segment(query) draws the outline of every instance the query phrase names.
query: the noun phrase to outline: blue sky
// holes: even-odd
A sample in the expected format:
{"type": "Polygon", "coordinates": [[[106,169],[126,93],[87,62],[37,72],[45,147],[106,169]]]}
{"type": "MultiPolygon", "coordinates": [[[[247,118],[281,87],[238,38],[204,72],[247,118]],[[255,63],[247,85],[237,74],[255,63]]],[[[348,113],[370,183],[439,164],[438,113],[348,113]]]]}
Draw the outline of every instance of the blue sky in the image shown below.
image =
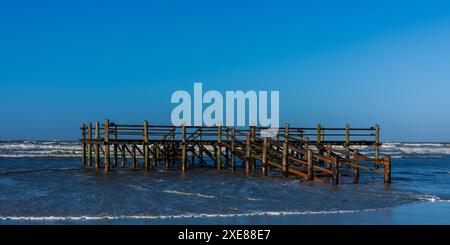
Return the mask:
{"type": "Polygon", "coordinates": [[[169,123],[171,110],[170,96],[176,89],[192,90],[194,82],[203,82],[204,90],[280,90],[280,121],[288,121],[295,126],[313,126],[319,122],[326,126],[343,126],[347,122],[354,126],[381,125],[383,140],[422,141],[450,141],[450,1],[244,1],[115,1],[19,1],[0,1],[0,139],[78,139],[80,123],[108,118],[116,122],[140,123],[146,118],[152,123],[169,123]]]}

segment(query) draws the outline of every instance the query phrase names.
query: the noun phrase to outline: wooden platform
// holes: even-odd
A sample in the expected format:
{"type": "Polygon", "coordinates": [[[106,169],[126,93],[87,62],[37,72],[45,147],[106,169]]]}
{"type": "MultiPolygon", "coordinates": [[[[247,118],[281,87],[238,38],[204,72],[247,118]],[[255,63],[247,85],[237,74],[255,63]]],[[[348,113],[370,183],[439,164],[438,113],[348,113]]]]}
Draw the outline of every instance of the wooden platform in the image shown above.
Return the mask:
{"type": "Polygon", "coordinates": [[[115,168],[119,169],[129,166],[136,169],[141,165],[144,171],[148,171],[163,161],[166,168],[179,167],[181,171],[186,171],[196,165],[203,168],[207,163],[204,158],[210,158],[219,172],[228,169],[235,172],[238,161],[248,175],[260,170],[265,176],[270,172],[277,172],[284,176],[295,175],[310,181],[325,183],[330,181],[334,185],[338,185],[340,176],[352,176],[354,184],[359,182],[360,170],[372,172],[383,175],[385,183],[391,183],[391,160],[389,156],[379,157],[379,125],[368,128],[352,128],[348,125],[343,128],[324,128],[319,124],[314,128],[290,128],[287,123],[284,128],[279,128],[277,134],[272,137],[261,137],[261,131],[266,128],[252,127],[245,129],[238,129],[222,126],[208,127],[186,126],[150,125],[146,121],[141,125],[134,125],[118,124],[105,120],[104,124],[96,123],[83,124],[81,128],[82,132],[82,164],[86,167],[104,168],[106,172],[115,168]],[[373,157],[365,156],[353,148],[356,146],[372,146],[374,151],[373,157]]]}

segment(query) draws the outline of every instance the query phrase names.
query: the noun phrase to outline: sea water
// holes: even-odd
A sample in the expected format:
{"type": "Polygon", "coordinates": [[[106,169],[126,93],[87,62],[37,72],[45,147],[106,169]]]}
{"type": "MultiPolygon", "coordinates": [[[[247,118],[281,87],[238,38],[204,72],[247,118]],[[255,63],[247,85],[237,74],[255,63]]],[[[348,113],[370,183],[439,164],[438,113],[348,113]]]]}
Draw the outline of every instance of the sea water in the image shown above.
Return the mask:
{"type": "MultiPolygon", "coordinates": [[[[443,223],[450,224],[450,145],[446,143],[405,143],[395,142],[383,144],[381,152],[392,156],[392,184],[384,185],[382,175],[361,170],[360,184],[353,184],[351,177],[342,177],[339,186],[307,182],[298,177],[283,178],[275,171],[265,178],[259,172],[247,177],[239,164],[235,174],[228,170],[217,172],[212,165],[203,169],[196,166],[183,173],[176,168],[166,169],[161,165],[149,171],[126,169],[114,170],[106,174],[101,170],[83,168],[81,164],[81,148],[79,142],[61,141],[2,141],[0,145],[0,224],[7,224],[390,224],[443,223]]],[[[370,154],[374,150],[370,147],[359,147],[360,152],[370,154]]]]}

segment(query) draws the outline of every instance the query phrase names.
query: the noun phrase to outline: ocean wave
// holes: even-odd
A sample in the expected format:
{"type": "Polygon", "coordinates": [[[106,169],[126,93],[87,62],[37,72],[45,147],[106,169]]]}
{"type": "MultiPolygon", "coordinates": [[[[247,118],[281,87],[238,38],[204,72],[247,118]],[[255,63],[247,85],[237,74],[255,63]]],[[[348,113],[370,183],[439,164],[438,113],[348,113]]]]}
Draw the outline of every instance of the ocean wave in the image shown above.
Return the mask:
{"type": "MultiPolygon", "coordinates": [[[[80,143],[76,141],[36,141],[29,140],[25,141],[0,141],[0,157],[81,157],[82,152],[80,143]]],[[[391,142],[384,142],[380,148],[380,152],[396,158],[409,157],[420,157],[420,155],[427,157],[442,155],[450,155],[450,143],[413,143],[391,142]]],[[[373,146],[354,146],[353,148],[358,150],[364,154],[373,155],[373,146]]]]}
{"type": "Polygon", "coordinates": [[[24,141],[0,141],[0,157],[62,157],[78,157],[82,155],[81,146],[78,142],[72,141],[35,141],[28,140],[24,141]]]}
{"type": "Polygon", "coordinates": [[[217,198],[214,196],[210,195],[206,195],[198,193],[182,192],[174,190],[166,190],[162,192],[173,194],[181,195],[196,196],[206,198],[217,198]]]}
{"type": "Polygon", "coordinates": [[[133,219],[169,219],[192,218],[217,218],[240,217],[265,216],[299,215],[310,215],[333,214],[345,214],[369,211],[374,211],[378,209],[363,209],[361,210],[338,210],[316,211],[265,211],[242,213],[238,213],[222,214],[218,213],[214,214],[206,214],[208,213],[200,214],[191,214],[169,215],[133,215],[105,216],[0,216],[0,220],[19,220],[42,221],[75,220],[73,221],[88,220],[110,220],[133,219]]]}
{"type": "Polygon", "coordinates": [[[381,151],[385,151],[383,152],[389,153],[393,151],[399,152],[402,154],[450,154],[450,145],[445,143],[403,143],[394,142],[390,143],[383,143],[381,147],[381,151]]]}

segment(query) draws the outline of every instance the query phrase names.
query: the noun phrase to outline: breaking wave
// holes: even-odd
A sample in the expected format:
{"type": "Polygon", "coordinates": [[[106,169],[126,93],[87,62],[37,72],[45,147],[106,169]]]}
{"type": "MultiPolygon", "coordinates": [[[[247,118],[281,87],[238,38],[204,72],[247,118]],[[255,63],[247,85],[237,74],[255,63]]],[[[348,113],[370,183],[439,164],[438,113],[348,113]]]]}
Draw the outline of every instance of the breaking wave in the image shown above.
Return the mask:
{"type": "MultiPolygon", "coordinates": [[[[0,157],[80,157],[82,153],[80,143],[76,141],[29,141],[0,141],[0,157]]],[[[381,152],[390,155],[395,158],[401,158],[414,157],[418,158],[425,157],[438,157],[444,155],[450,155],[450,143],[415,143],[393,142],[385,142],[381,147],[381,152]]],[[[359,146],[354,148],[368,155],[373,154],[373,146],[359,146]]]]}
{"type": "Polygon", "coordinates": [[[0,216],[0,220],[39,220],[46,221],[69,220],[109,220],[132,219],[162,219],[197,218],[216,218],[239,217],[262,216],[270,216],[293,215],[303,215],[326,214],[344,214],[361,212],[368,211],[374,211],[378,209],[364,209],[362,210],[340,210],[318,211],[266,211],[256,212],[242,213],[220,214],[192,214],[170,215],[131,215],[109,216],[4,216],[0,216]]]}
{"type": "Polygon", "coordinates": [[[79,142],[71,141],[0,141],[0,157],[77,157],[81,156],[82,151],[79,142]]]}

